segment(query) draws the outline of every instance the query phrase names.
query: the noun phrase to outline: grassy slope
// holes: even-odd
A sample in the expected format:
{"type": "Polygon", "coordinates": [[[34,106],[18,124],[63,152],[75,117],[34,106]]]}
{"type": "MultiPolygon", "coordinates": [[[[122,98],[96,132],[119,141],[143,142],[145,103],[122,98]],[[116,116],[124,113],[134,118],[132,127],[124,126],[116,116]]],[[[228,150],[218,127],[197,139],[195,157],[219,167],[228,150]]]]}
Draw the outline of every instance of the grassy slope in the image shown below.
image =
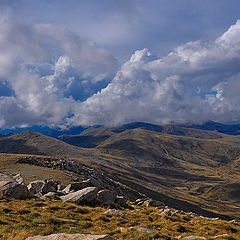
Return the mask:
{"type": "Polygon", "coordinates": [[[64,184],[68,184],[69,183],[74,179],[78,179],[79,175],[72,173],[73,172],[64,171],[57,169],[52,169],[43,167],[17,163],[18,159],[21,157],[26,157],[30,155],[22,154],[0,154],[0,171],[6,173],[6,174],[15,175],[13,174],[19,173],[23,176],[24,176],[25,183],[29,183],[29,182],[41,179],[41,180],[50,179],[55,179],[60,181],[64,184]]]}
{"type": "Polygon", "coordinates": [[[64,135],[59,137],[59,139],[67,143],[75,146],[84,147],[90,148],[95,147],[116,133],[113,132],[109,129],[102,127],[98,127],[100,128],[91,128],[86,130],[80,134],[78,135],[64,135]]]}
{"type": "Polygon", "coordinates": [[[234,193],[238,188],[240,180],[239,171],[235,167],[238,163],[238,157],[240,153],[239,137],[232,137],[219,140],[204,140],[166,135],[143,130],[129,130],[114,136],[110,138],[98,147],[98,154],[106,159],[110,162],[114,162],[113,172],[119,179],[128,181],[135,184],[139,190],[143,186],[175,199],[187,201],[195,205],[199,205],[204,209],[237,217],[239,217],[240,201],[239,195],[234,193]],[[231,165],[232,171],[229,171],[231,165]]]}
{"type": "Polygon", "coordinates": [[[106,208],[81,206],[73,203],[63,202],[56,200],[31,200],[23,201],[0,198],[0,239],[5,240],[9,239],[22,240],[29,236],[36,235],[47,235],[60,232],[71,233],[109,234],[116,239],[123,239],[128,240],[136,239],[140,240],[155,239],[169,240],[180,239],[184,237],[193,235],[205,237],[209,240],[214,239],[224,239],[235,240],[239,239],[240,223],[236,223],[214,219],[208,219],[181,212],[177,212],[174,217],[161,216],[162,210],[151,208],[147,208],[144,206],[137,206],[130,203],[131,209],[119,209],[125,215],[124,217],[116,216],[112,216],[105,214],[106,208]],[[141,232],[136,229],[140,227],[144,227],[154,231],[151,233],[141,232]]]}
{"type": "MultiPolygon", "coordinates": [[[[234,217],[240,217],[240,201],[238,193],[240,179],[239,172],[239,160],[240,152],[239,137],[226,137],[222,139],[214,140],[205,140],[187,137],[176,136],[158,133],[141,129],[134,129],[113,135],[96,148],[92,149],[84,149],[76,147],[31,131],[6,137],[0,138],[0,149],[4,152],[44,154],[47,155],[62,155],[75,158],[82,162],[105,172],[114,179],[119,181],[142,192],[147,193],[150,197],[164,201],[167,205],[181,209],[190,209],[201,213],[208,214],[204,210],[222,214],[234,217]]],[[[37,167],[31,167],[24,165],[21,170],[25,175],[31,168],[36,170],[38,178],[41,173],[44,177],[45,172],[37,167]]],[[[11,172],[15,171],[18,172],[21,166],[15,169],[13,160],[13,164],[8,163],[4,165],[6,171],[11,172]]],[[[55,176],[59,173],[60,180],[67,177],[61,172],[55,172],[55,176]]]]}
{"type": "Polygon", "coordinates": [[[184,136],[199,138],[204,139],[215,139],[222,138],[226,135],[213,131],[202,130],[200,129],[188,128],[181,126],[172,124],[164,125],[163,126],[145,123],[132,123],[117,127],[108,128],[104,127],[96,127],[90,128],[78,135],[64,135],[59,137],[59,139],[65,142],[75,146],[83,147],[92,148],[97,146],[115,134],[123,132],[127,130],[134,129],[141,129],[150,130],[155,132],[171,134],[171,135],[184,136]]]}

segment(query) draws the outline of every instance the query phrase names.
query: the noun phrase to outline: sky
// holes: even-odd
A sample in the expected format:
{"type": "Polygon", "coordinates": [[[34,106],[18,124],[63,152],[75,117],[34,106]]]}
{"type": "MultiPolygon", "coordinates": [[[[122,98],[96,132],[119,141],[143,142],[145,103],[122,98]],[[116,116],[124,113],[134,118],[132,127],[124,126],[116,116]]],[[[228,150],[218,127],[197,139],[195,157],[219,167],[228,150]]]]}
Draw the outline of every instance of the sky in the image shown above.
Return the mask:
{"type": "Polygon", "coordinates": [[[159,124],[191,121],[200,123],[211,120],[225,123],[240,122],[240,20],[240,7],[239,0],[147,0],[50,0],[0,0],[0,128],[29,127],[36,125],[65,128],[80,126],[101,125],[112,126],[137,121],[141,121],[159,124]]]}

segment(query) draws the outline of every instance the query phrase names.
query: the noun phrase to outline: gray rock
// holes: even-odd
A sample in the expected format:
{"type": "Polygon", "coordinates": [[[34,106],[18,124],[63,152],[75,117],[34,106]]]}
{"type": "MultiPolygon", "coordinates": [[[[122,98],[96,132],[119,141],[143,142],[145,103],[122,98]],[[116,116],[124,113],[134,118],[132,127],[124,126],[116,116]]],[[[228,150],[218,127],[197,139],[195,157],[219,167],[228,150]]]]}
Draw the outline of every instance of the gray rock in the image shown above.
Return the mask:
{"type": "Polygon", "coordinates": [[[101,179],[100,178],[96,179],[94,177],[90,176],[89,179],[89,180],[93,186],[97,187],[99,190],[102,189],[100,190],[104,189],[104,185],[101,179]]]}
{"type": "Polygon", "coordinates": [[[66,186],[62,191],[67,194],[71,192],[77,191],[88,187],[92,187],[94,186],[89,178],[88,180],[87,180],[80,182],[74,182],[66,186]]]}
{"type": "Polygon", "coordinates": [[[224,233],[226,234],[215,235],[217,236],[212,237],[212,239],[222,238],[226,238],[229,237],[229,234],[228,234],[224,233]]]}
{"type": "Polygon", "coordinates": [[[17,175],[13,176],[13,179],[19,184],[24,184],[24,180],[21,174],[15,174],[17,175]]]}
{"type": "Polygon", "coordinates": [[[127,204],[126,205],[127,199],[123,196],[116,196],[116,198],[115,203],[121,206],[126,206],[127,204]]]}
{"type": "Polygon", "coordinates": [[[77,202],[89,203],[93,201],[94,200],[96,200],[97,196],[97,188],[95,187],[88,187],[86,188],[85,188],[76,192],[70,193],[64,196],[62,196],[60,197],[62,201],[66,201],[77,202]]]}
{"type": "Polygon", "coordinates": [[[43,188],[42,186],[41,193],[44,194],[45,194],[49,192],[57,192],[58,188],[58,186],[60,183],[60,182],[56,180],[51,179],[49,180],[45,180],[44,183],[43,188]]]}
{"type": "Polygon", "coordinates": [[[99,204],[104,204],[108,205],[109,203],[109,205],[114,204],[114,203],[116,199],[116,193],[112,191],[108,190],[100,190],[97,195],[97,200],[101,203],[99,204]]]}
{"type": "Polygon", "coordinates": [[[140,206],[144,204],[144,201],[140,201],[135,204],[139,206],[140,206]]]}
{"type": "Polygon", "coordinates": [[[75,191],[71,190],[71,184],[69,184],[61,191],[65,194],[70,194],[68,193],[73,192],[75,191]]]}
{"type": "Polygon", "coordinates": [[[25,240],[113,240],[113,238],[108,235],[100,235],[82,234],[71,234],[62,233],[58,234],[54,234],[46,236],[37,236],[29,237],[25,240]]]}
{"type": "Polygon", "coordinates": [[[27,187],[29,191],[30,191],[34,194],[38,194],[42,191],[41,190],[45,183],[43,182],[45,181],[36,180],[38,181],[34,181],[30,183],[29,183],[27,187]]]}
{"type": "Polygon", "coordinates": [[[159,201],[148,199],[150,200],[145,201],[146,207],[152,207],[161,208],[165,208],[165,204],[159,201]]]}
{"type": "Polygon", "coordinates": [[[16,182],[12,179],[8,180],[2,181],[0,181],[0,194],[7,197],[17,199],[24,200],[32,196],[30,192],[26,186],[18,183],[16,182]]]}
{"type": "Polygon", "coordinates": [[[138,198],[140,199],[136,199],[134,203],[137,205],[139,202],[145,203],[144,202],[149,199],[146,198],[138,198]]]}
{"type": "Polygon", "coordinates": [[[105,210],[105,214],[110,215],[117,215],[122,217],[126,217],[125,216],[123,213],[116,209],[110,209],[106,211],[105,210]]]}
{"type": "Polygon", "coordinates": [[[65,185],[61,183],[60,182],[57,186],[57,190],[58,192],[62,192],[65,187],[66,189],[66,185],[65,185]]]}
{"type": "Polygon", "coordinates": [[[60,199],[59,196],[60,195],[56,192],[49,192],[41,197],[43,198],[41,199],[47,199],[45,198],[54,199],[60,199]]]}
{"type": "Polygon", "coordinates": [[[136,231],[140,231],[149,233],[153,233],[154,231],[150,229],[142,227],[140,227],[136,229],[136,231]]]}
{"type": "Polygon", "coordinates": [[[183,239],[190,239],[190,240],[194,239],[198,240],[196,239],[207,239],[207,238],[199,236],[192,235],[190,236],[183,237],[183,239]]]}
{"type": "Polygon", "coordinates": [[[165,209],[160,215],[166,216],[169,217],[173,217],[177,216],[175,212],[169,209],[165,209]]]}

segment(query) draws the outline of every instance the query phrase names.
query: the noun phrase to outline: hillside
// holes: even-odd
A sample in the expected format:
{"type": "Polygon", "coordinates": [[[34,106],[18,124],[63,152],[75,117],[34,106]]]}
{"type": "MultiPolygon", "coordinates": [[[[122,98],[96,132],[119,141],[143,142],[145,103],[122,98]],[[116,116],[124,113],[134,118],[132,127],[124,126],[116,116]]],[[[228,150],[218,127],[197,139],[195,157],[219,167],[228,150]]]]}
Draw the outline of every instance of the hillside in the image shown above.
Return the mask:
{"type": "Polygon", "coordinates": [[[89,128],[78,135],[63,135],[57,138],[69,144],[76,146],[87,148],[93,148],[99,145],[112,136],[119,133],[123,132],[127,130],[140,129],[150,130],[151,131],[160,133],[164,133],[172,135],[191,137],[203,139],[218,139],[224,137],[225,135],[214,131],[210,131],[199,129],[189,128],[182,126],[174,124],[160,125],[151,124],[149,123],[138,122],[134,123],[126,124],[121,126],[108,128],[106,127],[95,127],[89,128]]]}
{"type": "MultiPolygon", "coordinates": [[[[102,129],[102,135],[111,134],[105,141],[101,141],[97,147],[93,148],[82,148],[70,145],[59,140],[51,138],[35,132],[25,132],[4,137],[0,139],[0,146],[1,152],[64,156],[68,158],[73,158],[82,163],[103,173],[107,176],[114,180],[122,183],[154,199],[159,200],[171,207],[179,209],[191,211],[208,216],[220,216],[224,218],[232,217],[239,218],[240,201],[238,191],[240,179],[239,172],[240,146],[240,136],[225,136],[220,139],[202,139],[183,136],[178,136],[141,129],[134,129],[112,134],[108,130],[102,129]]],[[[88,135],[102,136],[98,131],[90,130],[82,134],[88,135]]],[[[4,169],[7,170],[6,164],[4,169]]]]}
{"type": "Polygon", "coordinates": [[[116,134],[109,129],[104,127],[98,127],[96,128],[90,128],[82,132],[81,134],[77,135],[63,135],[57,138],[69,144],[76,146],[88,148],[91,148],[95,147],[107,139],[111,136],[116,134]]]}
{"type": "Polygon", "coordinates": [[[213,131],[212,130],[214,129],[209,129],[212,131],[208,131],[208,129],[191,127],[188,125],[174,124],[173,122],[172,124],[160,125],[153,124],[140,122],[137,122],[133,123],[125,124],[123,125],[118,127],[112,128],[110,129],[114,132],[124,132],[125,130],[138,129],[143,129],[161,133],[163,133],[180,136],[186,136],[204,139],[213,139],[222,138],[223,134],[213,131]]]}
{"type": "Polygon", "coordinates": [[[13,134],[0,138],[0,152],[3,153],[29,154],[44,155],[48,155],[77,156],[89,156],[90,153],[83,149],[72,146],[54,138],[49,137],[38,132],[32,131],[25,131],[25,132],[13,134]]]}
{"type": "Polygon", "coordinates": [[[201,124],[192,124],[194,123],[185,124],[181,125],[184,126],[188,128],[199,129],[213,131],[218,131],[216,132],[232,135],[239,135],[240,133],[240,124],[225,124],[212,121],[208,121],[208,122],[201,124]]]}
{"type": "MultiPolygon", "coordinates": [[[[105,156],[111,163],[116,165],[114,173],[119,180],[127,182],[136,188],[145,191],[150,188],[154,193],[149,193],[157,196],[156,192],[165,195],[157,197],[164,198],[170,205],[175,199],[190,202],[195,205],[200,205],[205,209],[218,212],[224,212],[231,215],[239,216],[239,196],[236,194],[230,194],[237,191],[240,178],[238,169],[233,167],[238,164],[240,153],[239,137],[229,137],[218,140],[208,140],[175,136],[157,133],[150,131],[136,129],[126,131],[110,138],[97,148],[101,157],[105,156]],[[227,199],[221,195],[229,193],[227,199]],[[220,190],[215,192],[214,187],[220,190]],[[232,171],[229,171],[229,166],[231,166],[232,171]],[[166,200],[166,196],[172,198],[166,200]]],[[[174,202],[180,207],[185,204],[174,202]]]]}

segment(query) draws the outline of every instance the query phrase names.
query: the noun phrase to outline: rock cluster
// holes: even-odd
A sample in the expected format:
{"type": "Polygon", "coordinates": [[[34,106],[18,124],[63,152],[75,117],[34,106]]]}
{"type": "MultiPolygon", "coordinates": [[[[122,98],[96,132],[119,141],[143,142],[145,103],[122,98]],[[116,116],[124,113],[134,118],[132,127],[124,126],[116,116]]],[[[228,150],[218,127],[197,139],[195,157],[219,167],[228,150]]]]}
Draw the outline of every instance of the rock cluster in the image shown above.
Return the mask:
{"type": "MultiPolygon", "coordinates": [[[[21,157],[18,159],[18,163],[23,164],[27,164],[49,168],[72,172],[73,174],[77,174],[81,179],[75,179],[73,184],[69,185],[64,189],[65,193],[73,191],[77,191],[87,187],[96,187],[100,190],[108,190],[115,193],[119,196],[125,196],[129,201],[134,201],[138,198],[142,198],[146,196],[127,186],[116,181],[109,177],[107,173],[100,172],[87,166],[76,160],[68,159],[57,157],[30,156],[25,157],[21,157]]],[[[117,201],[121,202],[123,200],[119,197],[117,201]]]]}
{"type": "Polygon", "coordinates": [[[126,199],[124,196],[120,196],[115,192],[111,190],[103,189],[99,189],[90,179],[80,182],[75,182],[65,186],[59,181],[51,179],[42,181],[41,180],[34,181],[25,186],[22,176],[18,174],[12,177],[6,174],[0,173],[0,194],[7,197],[24,200],[28,198],[35,197],[41,198],[60,199],[63,201],[67,201],[76,202],[82,204],[97,205],[122,206],[126,206],[126,199]]]}
{"type": "Polygon", "coordinates": [[[23,184],[23,181],[19,180],[20,176],[20,175],[13,177],[10,176],[3,173],[0,173],[0,194],[7,197],[12,198],[23,200],[33,196],[33,194],[28,190],[27,186],[23,184]],[[19,183],[20,182],[22,183],[19,183]]]}

